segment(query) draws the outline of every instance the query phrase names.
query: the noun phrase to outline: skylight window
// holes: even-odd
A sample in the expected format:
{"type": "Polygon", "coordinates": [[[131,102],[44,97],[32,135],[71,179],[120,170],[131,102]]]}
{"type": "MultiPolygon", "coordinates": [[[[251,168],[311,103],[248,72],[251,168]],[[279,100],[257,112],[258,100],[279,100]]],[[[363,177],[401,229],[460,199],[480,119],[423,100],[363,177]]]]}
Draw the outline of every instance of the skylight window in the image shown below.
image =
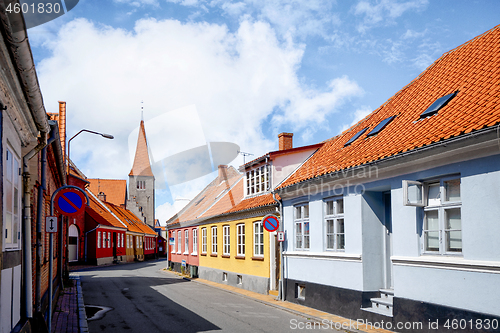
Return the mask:
{"type": "Polygon", "coordinates": [[[430,116],[436,113],[448,103],[451,99],[455,97],[458,92],[457,90],[455,93],[449,94],[438,99],[430,106],[420,115],[420,118],[424,118],[428,116],[430,116]]]}
{"type": "Polygon", "coordinates": [[[349,145],[357,139],[363,134],[367,131],[368,128],[365,128],[363,129],[358,132],[348,141],[346,143],[344,146],[344,147],[349,145]]]}
{"type": "Polygon", "coordinates": [[[366,135],[368,136],[372,136],[377,134],[387,126],[396,116],[392,116],[383,120],[371,131],[366,135]]]}

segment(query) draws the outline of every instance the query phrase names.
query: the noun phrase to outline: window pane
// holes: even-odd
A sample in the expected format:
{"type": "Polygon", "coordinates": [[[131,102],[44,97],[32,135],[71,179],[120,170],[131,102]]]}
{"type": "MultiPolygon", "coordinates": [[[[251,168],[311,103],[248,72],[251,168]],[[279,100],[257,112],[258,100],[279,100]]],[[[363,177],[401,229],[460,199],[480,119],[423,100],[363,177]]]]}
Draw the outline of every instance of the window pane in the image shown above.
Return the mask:
{"type": "Polygon", "coordinates": [[[414,204],[422,204],[422,186],[418,184],[409,184],[408,187],[408,202],[414,204]]]}
{"type": "Polygon", "coordinates": [[[304,248],[307,249],[309,248],[309,237],[308,235],[304,235],[304,248]]]}
{"type": "Polygon", "coordinates": [[[300,207],[295,207],[295,219],[300,219],[302,218],[301,211],[301,207],[299,206],[300,207]]]}
{"type": "Polygon", "coordinates": [[[327,249],[334,249],[334,238],[333,234],[329,234],[331,235],[327,235],[327,249]]]}
{"type": "Polygon", "coordinates": [[[341,250],[345,249],[345,235],[343,234],[338,234],[337,237],[337,249],[341,249],[341,250]]]}
{"type": "Polygon", "coordinates": [[[337,199],[337,214],[343,214],[344,212],[344,201],[343,199],[339,199],[338,201],[337,199]]]}
{"type": "Polygon", "coordinates": [[[326,214],[329,215],[333,215],[334,213],[334,203],[333,201],[330,201],[326,202],[326,214]]]}
{"type": "Polygon", "coordinates": [[[304,225],[304,233],[305,235],[309,235],[309,222],[305,222],[304,225]]]}
{"type": "Polygon", "coordinates": [[[300,223],[296,223],[296,233],[298,234],[302,234],[302,224],[300,223]]]}
{"type": "Polygon", "coordinates": [[[327,220],[327,233],[329,234],[334,233],[334,227],[333,222],[335,221],[331,220],[327,220]]]}
{"type": "Polygon", "coordinates": [[[430,232],[425,232],[425,243],[426,251],[439,251],[439,231],[428,231],[430,232]]]}
{"type": "Polygon", "coordinates": [[[461,230],[461,217],[460,208],[453,208],[455,209],[450,209],[446,210],[446,229],[456,229],[461,230]]]}
{"type": "Polygon", "coordinates": [[[439,230],[439,226],[438,211],[436,210],[432,210],[434,211],[429,211],[425,212],[425,219],[426,221],[425,230],[439,230]]]}
{"type": "Polygon", "coordinates": [[[10,213],[6,213],[6,222],[5,226],[6,230],[5,231],[5,240],[6,244],[11,244],[12,242],[12,236],[13,232],[12,227],[12,214],[10,213]]]}
{"type": "Polygon", "coordinates": [[[10,181],[6,181],[5,180],[4,185],[6,200],[6,205],[5,210],[9,212],[12,212],[13,206],[13,187],[10,181]]]}
{"type": "Polygon", "coordinates": [[[440,205],[440,188],[439,184],[432,184],[428,186],[428,206],[433,206],[440,205]]]}
{"type": "Polygon", "coordinates": [[[462,232],[460,231],[447,231],[446,234],[447,243],[446,244],[446,251],[451,252],[461,252],[462,250],[462,232]]]}
{"type": "Polygon", "coordinates": [[[14,186],[17,187],[18,187],[19,183],[19,164],[17,160],[15,158],[14,160],[13,179],[14,186]]]}
{"type": "Polygon", "coordinates": [[[337,233],[342,233],[343,235],[344,231],[344,219],[338,219],[337,222],[337,233]]]}
{"type": "Polygon", "coordinates": [[[307,205],[303,206],[304,213],[303,211],[304,218],[309,218],[309,207],[310,206],[307,205]]]}
{"type": "Polygon", "coordinates": [[[460,179],[455,179],[453,180],[445,181],[444,183],[446,195],[446,201],[460,201],[460,179]]]}

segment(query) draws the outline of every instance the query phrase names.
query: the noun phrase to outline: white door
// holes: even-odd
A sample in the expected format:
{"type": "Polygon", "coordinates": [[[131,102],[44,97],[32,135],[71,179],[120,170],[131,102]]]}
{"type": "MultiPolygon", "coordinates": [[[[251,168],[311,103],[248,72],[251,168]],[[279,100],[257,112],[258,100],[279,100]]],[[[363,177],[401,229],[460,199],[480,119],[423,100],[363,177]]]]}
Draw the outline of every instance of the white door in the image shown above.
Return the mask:
{"type": "Polygon", "coordinates": [[[79,231],[76,225],[70,225],[69,230],[69,238],[68,251],[69,261],[71,262],[78,261],[78,249],[79,231]]]}

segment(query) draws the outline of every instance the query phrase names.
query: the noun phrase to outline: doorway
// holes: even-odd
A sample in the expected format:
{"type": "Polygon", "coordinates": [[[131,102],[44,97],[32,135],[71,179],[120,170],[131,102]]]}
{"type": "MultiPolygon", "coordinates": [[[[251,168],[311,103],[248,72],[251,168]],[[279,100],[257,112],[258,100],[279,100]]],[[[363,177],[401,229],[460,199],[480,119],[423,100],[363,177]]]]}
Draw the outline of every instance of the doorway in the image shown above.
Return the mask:
{"type": "Polygon", "coordinates": [[[68,249],[69,262],[73,262],[78,261],[78,250],[79,232],[78,228],[76,225],[72,224],[69,228],[68,234],[69,238],[68,249]]]}

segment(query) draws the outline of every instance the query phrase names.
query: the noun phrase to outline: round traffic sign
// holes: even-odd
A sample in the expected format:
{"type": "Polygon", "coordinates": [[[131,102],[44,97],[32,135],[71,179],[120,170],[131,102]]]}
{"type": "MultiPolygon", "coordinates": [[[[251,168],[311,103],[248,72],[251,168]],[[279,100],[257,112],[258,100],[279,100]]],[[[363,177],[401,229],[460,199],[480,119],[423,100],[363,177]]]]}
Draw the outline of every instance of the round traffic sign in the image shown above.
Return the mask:
{"type": "Polygon", "coordinates": [[[279,218],[274,215],[271,214],[264,217],[262,221],[263,225],[263,226],[267,231],[272,232],[276,231],[279,227],[279,218]]]}
{"type": "Polygon", "coordinates": [[[67,188],[62,190],[58,193],[54,199],[55,208],[63,215],[68,216],[73,216],[78,215],[84,211],[86,203],[86,199],[84,195],[81,191],[71,188],[67,188]]]}

